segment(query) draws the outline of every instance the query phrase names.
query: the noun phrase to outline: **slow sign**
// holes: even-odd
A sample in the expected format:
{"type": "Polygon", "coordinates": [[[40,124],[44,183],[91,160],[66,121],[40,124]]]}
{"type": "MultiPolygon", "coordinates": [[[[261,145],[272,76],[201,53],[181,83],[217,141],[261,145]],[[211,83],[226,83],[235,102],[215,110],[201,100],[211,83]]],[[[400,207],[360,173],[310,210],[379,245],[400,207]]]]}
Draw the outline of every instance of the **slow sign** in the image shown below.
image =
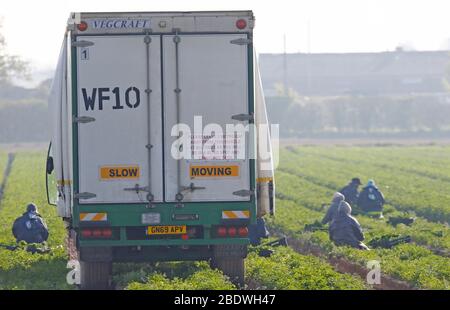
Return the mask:
{"type": "Polygon", "coordinates": [[[103,180],[107,180],[138,179],[140,178],[140,170],[139,166],[133,166],[129,165],[131,166],[104,166],[100,167],[100,179],[103,180]]]}

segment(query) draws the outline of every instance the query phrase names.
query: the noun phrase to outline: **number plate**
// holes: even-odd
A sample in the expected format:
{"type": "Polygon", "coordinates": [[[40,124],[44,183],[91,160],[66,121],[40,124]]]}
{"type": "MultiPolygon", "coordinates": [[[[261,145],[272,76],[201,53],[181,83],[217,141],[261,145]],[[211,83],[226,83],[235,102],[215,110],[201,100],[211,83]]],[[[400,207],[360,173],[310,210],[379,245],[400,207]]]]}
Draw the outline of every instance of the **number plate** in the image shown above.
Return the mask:
{"type": "Polygon", "coordinates": [[[181,234],[185,234],[186,232],[186,225],[182,225],[180,226],[148,226],[147,231],[147,235],[166,235],[181,234]]]}

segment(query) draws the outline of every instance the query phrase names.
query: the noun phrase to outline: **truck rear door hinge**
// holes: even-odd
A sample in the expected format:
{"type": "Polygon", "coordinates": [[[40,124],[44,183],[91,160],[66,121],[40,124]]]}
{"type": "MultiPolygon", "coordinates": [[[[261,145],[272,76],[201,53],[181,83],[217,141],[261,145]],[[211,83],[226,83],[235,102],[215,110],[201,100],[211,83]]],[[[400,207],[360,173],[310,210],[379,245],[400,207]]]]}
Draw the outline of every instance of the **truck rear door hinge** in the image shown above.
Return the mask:
{"type": "Polygon", "coordinates": [[[74,123],[85,123],[94,122],[96,119],[92,117],[85,116],[81,116],[79,117],[74,117],[73,120],[74,123]]]}
{"type": "Polygon", "coordinates": [[[238,38],[240,39],[235,39],[230,41],[231,44],[242,45],[248,45],[252,43],[252,40],[247,38],[238,38]]]}
{"type": "Polygon", "coordinates": [[[73,47],[84,47],[93,46],[94,44],[95,43],[90,41],[84,40],[80,40],[82,41],[73,41],[72,44],[73,47]]]}
{"type": "Polygon", "coordinates": [[[254,121],[254,115],[252,114],[239,114],[235,115],[233,115],[230,117],[234,120],[243,121],[254,121]]]}
{"type": "Polygon", "coordinates": [[[75,199],[91,199],[96,197],[96,194],[87,192],[84,192],[80,193],[75,193],[74,196],[75,199]]]}
{"type": "Polygon", "coordinates": [[[249,190],[243,189],[244,190],[240,190],[233,192],[233,196],[234,195],[242,197],[252,196],[254,195],[254,191],[253,190],[249,190]]]}

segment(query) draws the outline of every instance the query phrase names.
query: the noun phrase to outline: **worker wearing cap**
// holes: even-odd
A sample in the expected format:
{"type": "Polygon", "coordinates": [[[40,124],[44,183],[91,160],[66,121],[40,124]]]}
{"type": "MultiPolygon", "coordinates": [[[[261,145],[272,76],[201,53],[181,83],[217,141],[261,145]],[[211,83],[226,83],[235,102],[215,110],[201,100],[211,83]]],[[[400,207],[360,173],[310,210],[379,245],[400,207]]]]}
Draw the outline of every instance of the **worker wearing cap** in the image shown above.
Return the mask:
{"type": "Polygon", "coordinates": [[[359,223],[351,214],[351,206],[347,202],[343,201],[339,205],[338,211],[336,216],[330,224],[329,229],[329,236],[332,241],[338,246],[343,246],[345,245],[364,250],[370,250],[362,241],[364,240],[364,235],[361,227],[359,223]]]}
{"type": "Polygon", "coordinates": [[[338,192],[342,193],[345,197],[345,201],[351,205],[356,205],[358,198],[359,194],[358,189],[361,184],[362,186],[360,179],[355,177],[343,188],[338,192]]]}
{"type": "Polygon", "coordinates": [[[39,213],[36,204],[30,203],[27,207],[26,211],[23,215],[16,219],[13,225],[12,231],[15,238],[16,238],[16,242],[24,241],[27,243],[41,243],[45,242],[48,238],[49,234],[48,229],[44,221],[39,213]]]}
{"type": "Polygon", "coordinates": [[[364,187],[359,196],[357,202],[358,208],[368,215],[376,215],[383,219],[383,214],[382,212],[385,201],[384,197],[382,193],[378,188],[373,180],[369,180],[366,187],[364,187]]]}

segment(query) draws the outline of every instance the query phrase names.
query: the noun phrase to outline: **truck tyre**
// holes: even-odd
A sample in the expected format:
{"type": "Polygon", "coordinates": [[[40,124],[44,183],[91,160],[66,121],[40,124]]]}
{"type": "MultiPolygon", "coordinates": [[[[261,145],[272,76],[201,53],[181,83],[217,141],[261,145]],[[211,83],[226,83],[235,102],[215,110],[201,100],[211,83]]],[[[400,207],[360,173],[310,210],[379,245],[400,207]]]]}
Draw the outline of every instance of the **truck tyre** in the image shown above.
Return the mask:
{"type": "Polygon", "coordinates": [[[241,288],[244,286],[244,275],[245,271],[244,262],[244,258],[234,258],[229,257],[225,258],[218,258],[212,259],[211,266],[220,270],[227,276],[229,277],[231,282],[237,286],[241,288]]]}
{"type": "Polygon", "coordinates": [[[213,254],[210,263],[212,268],[220,269],[225,275],[229,277],[231,282],[241,288],[244,286],[244,278],[245,270],[244,259],[247,254],[247,246],[237,245],[217,245],[213,247],[213,254]]]}
{"type": "Polygon", "coordinates": [[[108,262],[88,262],[80,261],[80,265],[81,279],[80,288],[83,290],[105,290],[110,288],[110,279],[112,268],[112,263],[108,262]]]}

